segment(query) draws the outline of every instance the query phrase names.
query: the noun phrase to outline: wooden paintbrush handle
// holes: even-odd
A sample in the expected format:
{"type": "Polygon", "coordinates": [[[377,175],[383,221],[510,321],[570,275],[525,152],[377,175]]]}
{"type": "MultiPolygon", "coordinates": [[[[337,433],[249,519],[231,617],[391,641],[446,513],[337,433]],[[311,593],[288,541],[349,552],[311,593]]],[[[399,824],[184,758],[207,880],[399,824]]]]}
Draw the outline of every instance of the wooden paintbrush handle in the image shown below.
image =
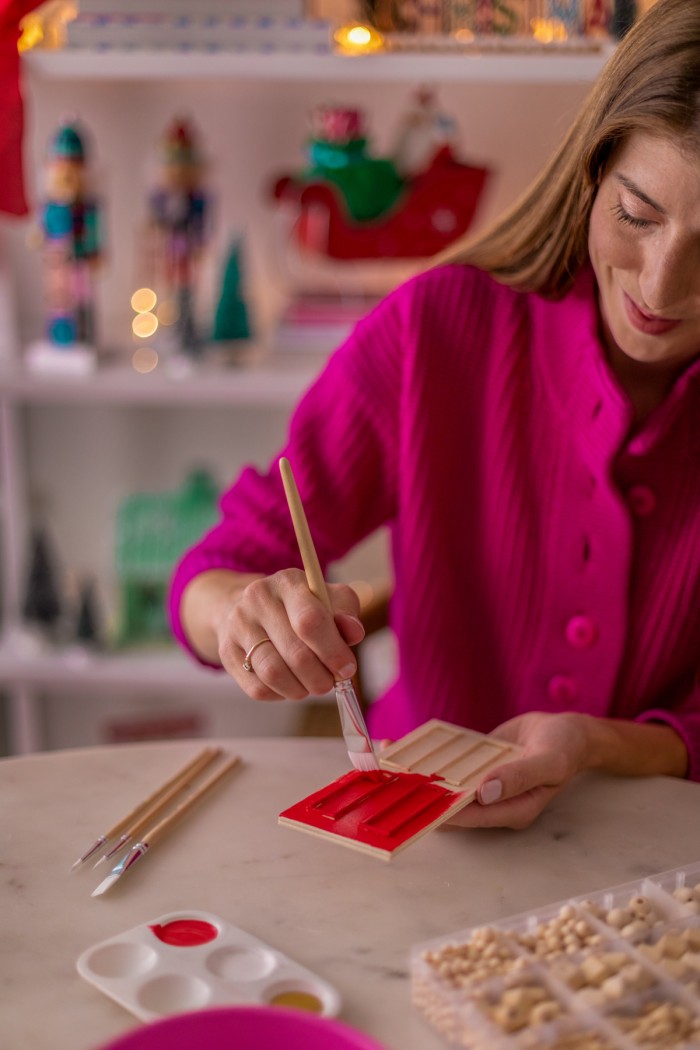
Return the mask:
{"type": "Polygon", "coordinates": [[[289,509],[304,567],[309,588],[316,597],[321,600],[328,611],[332,613],[332,609],[326,585],[311,535],[305,513],[289,461],[284,456],[278,461],[289,509]]]}
{"type": "Polygon", "coordinates": [[[137,837],[143,829],[153,824],[153,819],[166,810],[172,801],[176,798],[209,766],[221,755],[221,747],[210,749],[207,755],[202,755],[198,764],[194,766],[155,801],[142,812],[137,815],[133,823],[129,824],[124,830],[132,838],[137,837]]]}
{"type": "Polygon", "coordinates": [[[105,837],[109,839],[127,830],[135,821],[147,811],[152,815],[151,807],[162,800],[166,795],[171,799],[173,789],[177,792],[210,763],[219,754],[221,749],[207,747],[197,755],[180,770],[145,799],[140,802],[128,813],[110,828],[105,837]]]}
{"type": "Polygon", "coordinates": [[[239,761],[239,756],[231,756],[224,764],[194,791],[169,814],[143,835],[143,842],[151,846],[159,839],[182,817],[216,785],[239,761]]]}

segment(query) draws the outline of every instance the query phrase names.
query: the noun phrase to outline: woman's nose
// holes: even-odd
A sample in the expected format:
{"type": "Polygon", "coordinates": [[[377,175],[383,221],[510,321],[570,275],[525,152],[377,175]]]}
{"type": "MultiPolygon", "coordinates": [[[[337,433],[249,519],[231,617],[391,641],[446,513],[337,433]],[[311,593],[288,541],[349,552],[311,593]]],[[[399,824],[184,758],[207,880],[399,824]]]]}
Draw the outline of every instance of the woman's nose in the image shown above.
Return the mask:
{"type": "Polygon", "coordinates": [[[700,306],[700,260],[697,248],[691,249],[687,246],[673,245],[660,250],[651,248],[646,257],[639,279],[639,287],[643,302],[643,308],[660,317],[676,318],[691,306],[700,306]]]}

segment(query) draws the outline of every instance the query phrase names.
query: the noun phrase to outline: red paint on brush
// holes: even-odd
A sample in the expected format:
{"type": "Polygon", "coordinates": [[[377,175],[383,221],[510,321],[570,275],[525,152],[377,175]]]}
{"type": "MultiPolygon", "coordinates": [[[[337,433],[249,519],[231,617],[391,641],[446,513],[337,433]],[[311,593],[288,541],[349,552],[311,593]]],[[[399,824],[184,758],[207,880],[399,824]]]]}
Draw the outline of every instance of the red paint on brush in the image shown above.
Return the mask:
{"type": "Polygon", "coordinates": [[[353,770],[283,812],[280,817],[333,836],[350,839],[390,854],[440,818],[462,796],[438,783],[439,778],[410,773],[379,771],[364,772],[353,770]]]}
{"type": "Polygon", "coordinates": [[[195,946],[207,943],[215,939],[218,935],[218,931],[215,926],[205,921],[194,919],[178,919],[162,924],[156,924],[149,927],[160,941],[175,946],[195,946]]]}

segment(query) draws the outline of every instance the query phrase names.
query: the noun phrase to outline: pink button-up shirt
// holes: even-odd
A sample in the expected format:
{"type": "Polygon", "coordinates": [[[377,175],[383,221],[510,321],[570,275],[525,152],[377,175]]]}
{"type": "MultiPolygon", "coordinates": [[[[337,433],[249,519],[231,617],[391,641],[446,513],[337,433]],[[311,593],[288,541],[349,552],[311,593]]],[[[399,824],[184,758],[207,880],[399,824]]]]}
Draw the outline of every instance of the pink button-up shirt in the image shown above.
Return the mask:
{"type": "MultiPolygon", "coordinates": [[[[383,524],[390,528],[395,584],[391,615],[399,650],[398,680],[371,707],[370,724],[375,737],[397,737],[432,716],[486,731],[521,712],[575,710],[593,715],[668,722],[683,736],[691,755],[690,777],[700,780],[700,424],[700,361],[685,371],[666,400],[630,438],[633,408],[608,367],[598,335],[594,277],[585,267],[572,292],[559,302],[513,291],[473,268],[456,265],[434,269],[404,284],[358,325],[302,400],[292,420],[286,447],[324,567],[383,524]]],[[[177,610],[183,588],[194,575],[212,567],[265,572],[300,563],[276,464],[263,474],[249,467],[222,499],[222,521],[182,560],[173,579],[171,610],[175,635],[187,646],[177,610]]]]}

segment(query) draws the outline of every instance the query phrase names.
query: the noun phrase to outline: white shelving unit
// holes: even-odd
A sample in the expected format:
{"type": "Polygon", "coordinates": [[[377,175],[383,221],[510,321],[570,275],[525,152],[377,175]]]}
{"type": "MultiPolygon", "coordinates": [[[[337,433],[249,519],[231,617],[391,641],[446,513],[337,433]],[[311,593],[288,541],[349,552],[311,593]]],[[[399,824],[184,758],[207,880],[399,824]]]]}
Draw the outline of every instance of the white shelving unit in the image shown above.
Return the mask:
{"type": "Polygon", "coordinates": [[[83,49],[48,52],[34,51],[25,56],[30,70],[55,79],[80,79],[157,80],[165,78],[225,78],[251,80],[332,82],[337,83],[435,81],[439,82],[533,84],[590,83],[599,73],[614,47],[606,43],[589,50],[533,50],[529,52],[467,53],[377,53],[368,55],[344,56],[338,54],[186,52],[160,50],[91,52],[83,49]]]}
{"type": "Polygon", "coordinates": [[[257,363],[222,369],[203,370],[175,378],[160,370],[142,375],[126,365],[105,366],[85,377],[55,376],[33,374],[18,366],[0,366],[0,396],[10,404],[129,405],[176,407],[258,405],[262,407],[290,409],[319,371],[323,359],[321,355],[289,355],[267,356],[257,363]]]}
{"type": "MultiPolygon", "coordinates": [[[[236,368],[198,372],[175,379],[160,371],[142,375],[125,366],[105,367],[86,377],[32,375],[18,364],[0,367],[0,510],[3,539],[3,620],[6,640],[20,622],[28,515],[26,493],[26,455],[21,433],[21,413],[26,406],[107,407],[183,409],[251,406],[288,412],[313,379],[322,364],[319,355],[287,355],[278,364],[253,351],[252,363],[236,368]]],[[[38,695],[57,686],[74,691],[163,692],[236,702],[248,702],[243,693],[228,676],[197,667],[180,652],[140,651],[100,654],[42,652],[31,656],[16,655],[11,644],[0,645],[0,688],[9,696],[9,747],[12,753],[27,753],[40,749],[44,740],[38,695]]]]}
{"type": "MultiPolygon", "coordinates": [[[[471,54],[385,54],[350,58],[333,55],[67,51],[27,53],[23,61],[30,102],[31,155],[36,166],[57,113],[76,110],[76,101],[85,98],[101,122],[103,164],[109,173],[118,230],[127,229],[128,205],[119,197],[134,196],[128,177],[141,177],[136,160],[157,130],[165,112],[194,111],[223,154],[228,179],[238,179],[237,191],[223,207],[259,221],[263,211],[249,186],[268,177],[274,162],[291,164],[303,135],[302,112],[321,93],[353,97],[377,110],[377,120],[394,117],[395,100],[411,87],[425,82],[441,86],[450,108],[467,117],[470,154],[493,151],[504,175],[498,192],[490,198],[491,210],[499,210],[535,172],[607,60],[611,47],[593,53],[471,54]],[[532,111],[523,106],[526,93],[532,96],[532,111]],[[524,127],[523,112],[529,115],[531,127],[524,127]],[[138,144],[128,154],[132,135],[138,144]]],[[[283,420],[322,365],[323,356],[252,352],[243,364],[225,371],[205,370],[178,380],[158,371],[140,376],[126,365],[103,368],[86,378],[32,376],[20,364],[20,355],[0,348],[0,528],[3,625],[12,627],[20,618],[31,488],[37,474],[45,479],[52,469],[64,471],[70,499],[82,498],[80,470],[69,460],[76,438],[65,433],[77,416],[95,421],[95,411],[153,418],[153,427],[195,413],[246,418],[237,432],[253,445],[271,443],[270,430],[282,434],[283,420]],[[47,416],[57,429],[56,442],[47,442],[40,423],[47,416]],[[52,467],[65,439],[65,457],[52,467]],[[276,422],[256,426],[260,414],[276,422]],[[50,468],[35,461],[51,455],[50,468]]],[[[202,671],[180,654],[119,653],[77,660],[56,653],[31,659],[0,649],[0,691],[8,698],[10,751],[25,752],[45,747],[40,699],[46,691],[61,690],[98,697],[112,689],[131,697],[142,690],[235,700],[236,688],[229,678],[202,671]]],[[[36,269],[27,263],[23,237],[9,235],[9,253],[18,275],[20,312],[18,343],[25,338],[26,315],[37,309],[28,290],[36,269]]],[[[98,518],[89,526],[102,531],[106,521],[98,518]]],[[[91,515],[91,502],[86,500],[84,514],[91,515]]]]}

